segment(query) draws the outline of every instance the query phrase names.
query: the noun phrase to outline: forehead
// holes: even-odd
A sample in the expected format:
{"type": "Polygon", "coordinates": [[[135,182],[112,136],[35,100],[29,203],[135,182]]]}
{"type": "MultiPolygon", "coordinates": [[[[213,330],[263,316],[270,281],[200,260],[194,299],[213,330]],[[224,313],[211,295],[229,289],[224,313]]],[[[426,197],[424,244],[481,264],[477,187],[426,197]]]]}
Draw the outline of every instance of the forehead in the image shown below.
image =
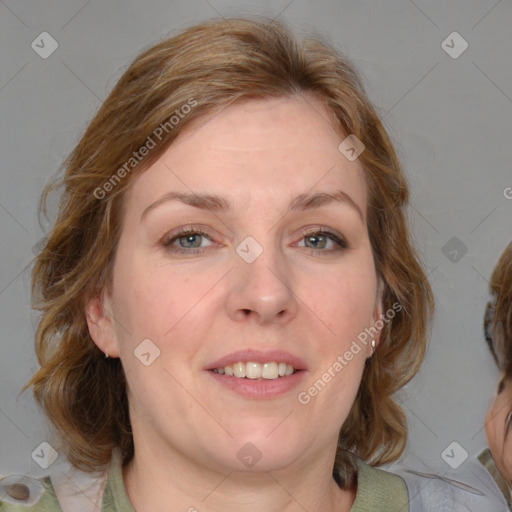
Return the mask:
{"type": "Polygon", "coordinates": [[[349,161],[337,148],[346,135],[335,122],[333,114],[315,97],[308,95],[281,98],[250,100],[230,105],[217,114],[198,118],[184,128],[176,139],[154,164],[133,181],[127,199],[139,208],[169,191],[212,193],[232,198],[232,204],[245,209],[257,201],[265,208],[278,207],[292,197],[308,192],[328,192],[340,189],[349,194],[364,212],[366,208],[366,184],[359,160],[349,161]]]}

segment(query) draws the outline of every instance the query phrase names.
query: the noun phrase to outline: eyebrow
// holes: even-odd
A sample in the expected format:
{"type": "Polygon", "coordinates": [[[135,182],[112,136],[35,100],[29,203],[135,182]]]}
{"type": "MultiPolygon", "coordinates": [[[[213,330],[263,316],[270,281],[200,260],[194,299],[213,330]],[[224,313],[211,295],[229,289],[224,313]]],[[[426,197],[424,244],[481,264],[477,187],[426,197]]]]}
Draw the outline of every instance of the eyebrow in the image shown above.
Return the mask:
{"type": "MultiPolygon", "coordinates": [[[[141,220],[152,210],[164,203],[171,201],[177,201],[192,207],[204,210],[209,210],[213,212],[224,212],[231,211],[233,207],[232,203],[226,198],[213,194],[186,193],[174,192],[168,192],[147,207],[142,213],[140,219],[141,220]]],[[[321,207],[336,202],[346,204],[352,207],[358,214],[361,220],[365,223],[365,218],[360,208],[354,200],[345,192],[340,189],[332,193],[320,192],[311,194],[307,193],[301,194],[293,199],[288,206],[288,211],[292,212],[299,211],[305,211],[321,207]]]]}

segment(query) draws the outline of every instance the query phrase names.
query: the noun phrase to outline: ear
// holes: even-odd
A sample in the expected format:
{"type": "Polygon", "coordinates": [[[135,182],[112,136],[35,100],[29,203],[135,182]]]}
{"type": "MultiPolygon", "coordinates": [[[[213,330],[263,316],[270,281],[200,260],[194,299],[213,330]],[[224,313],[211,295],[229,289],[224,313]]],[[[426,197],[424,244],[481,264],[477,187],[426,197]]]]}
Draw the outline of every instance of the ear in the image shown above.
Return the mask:
{"type": "Polygon", "coordinates": [[[119,349],[115,332],[114,322],[112,316],[109,312],[111,309],[111,298],[103,291],[88,301],[86,305],[86,316],[89,332],[92,339],[101,351],[105,353],[110,357],[119,357],[119,349]]]}

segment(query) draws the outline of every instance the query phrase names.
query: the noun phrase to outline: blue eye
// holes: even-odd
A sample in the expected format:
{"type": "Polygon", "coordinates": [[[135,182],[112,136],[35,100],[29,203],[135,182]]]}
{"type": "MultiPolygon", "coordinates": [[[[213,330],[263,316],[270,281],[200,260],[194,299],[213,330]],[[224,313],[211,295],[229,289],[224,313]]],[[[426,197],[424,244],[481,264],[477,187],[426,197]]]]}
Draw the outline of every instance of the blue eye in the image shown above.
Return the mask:
{"type": "Polygon", "coordinates": [[[330,253],[334,251],[339,251],[348,248],[346,241],[341,237],[331,231],[324,229],[309,231],[304,235],[303,240],[305,240],[305,247],[318,252],[330,253]],[[325,249],[329,241],[333,242],[336,246],[332,249],[325,249]]]}
{"type": "Polygon", "coordinates": [[[196,254],[202,252],[203,247],[201,245],[201,238],[205,238],[210,241],[212,241],[208,234],[198,230],[187,228],[181,228],[175,235],[170,238],[167,238],[162,241],[163,246],[170,251],[191,254],[196,254]],[[176,242],[179,242],[179,247],[172,245],[176,242]]]}
{"type": "MultiPolygon", "coordinates": [[[[161,244],[167,251],[176,253],[189,254],[198,254],[203,252],[208,246],[203,245],[204,239],[208,240],[212,246],[214,243],[208,233],[192,227],[184,227],[162,240],[161,244]]],[[[324,228],[319,229],[315,228],[303,234],[301,240],[305,240],[305,245],[299,246],[311,249],[313,254],[330,254],[341,251],[348,248],[348,244],[344,238],[324,228]],[[327,248],[330,241],[335,246],[331,248],[327,248]]]]}

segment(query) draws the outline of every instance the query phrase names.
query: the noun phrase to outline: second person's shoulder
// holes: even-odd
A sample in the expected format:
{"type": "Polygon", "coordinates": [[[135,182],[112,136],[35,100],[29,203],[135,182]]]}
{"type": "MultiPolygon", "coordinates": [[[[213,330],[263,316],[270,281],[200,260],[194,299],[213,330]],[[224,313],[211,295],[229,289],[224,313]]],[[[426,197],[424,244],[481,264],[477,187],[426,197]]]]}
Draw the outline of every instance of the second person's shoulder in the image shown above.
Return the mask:
{"type": "Polygon", "coordinates": [[[0,477],[0,512],[63,512],[57,499],[51,480],[48,476],[41,478],[36,478],[24,475],[13,474],[5,477],[0,477]]]}
{"type": "Polygon", "coordinates": [[[508,505],[492,477],[478,460],[469,458],[462,469],[435,472],[406,469],[402,468],[396,471],[405,481],[409,497],[409,512],[425,512],[429,511],[444,512],[509,512],[508,505]]]}

